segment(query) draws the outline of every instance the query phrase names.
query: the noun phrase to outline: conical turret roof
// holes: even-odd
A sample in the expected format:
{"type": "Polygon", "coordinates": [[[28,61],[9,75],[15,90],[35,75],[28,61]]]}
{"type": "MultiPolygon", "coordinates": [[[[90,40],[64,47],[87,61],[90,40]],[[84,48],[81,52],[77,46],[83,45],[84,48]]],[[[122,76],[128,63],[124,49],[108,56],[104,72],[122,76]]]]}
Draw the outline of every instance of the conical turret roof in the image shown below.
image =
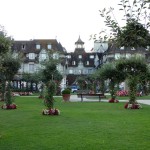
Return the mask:
{"type": "Polygon", "coordinates": [[[80,35],[78,39],[75,43],[76,44],[83,44],[85,43],[81,40],[80,35]]]}

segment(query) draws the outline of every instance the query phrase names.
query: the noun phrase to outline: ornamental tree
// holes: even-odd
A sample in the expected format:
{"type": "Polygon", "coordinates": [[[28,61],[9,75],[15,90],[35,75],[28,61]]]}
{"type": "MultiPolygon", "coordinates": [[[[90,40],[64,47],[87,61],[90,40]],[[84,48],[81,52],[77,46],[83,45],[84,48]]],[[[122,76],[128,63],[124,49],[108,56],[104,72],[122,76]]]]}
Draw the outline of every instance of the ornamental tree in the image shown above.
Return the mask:
{"type": "Polygon", "coordinates": [[[56,85],[55,81],[50,80],[50,81],[47,82],[46,86],[46,90],[44,102],[45,106],[49,109],[53,109],[54,107],[54,97],[53,97],[56,93],[56,85]]]}
{"type": "Polygon", "coordinates": [[[76,81],[79,86],[82,91],[86,86],[87,80],[86,82],[85,77],[81,76],[80,76],[76,78],[76,81]]]}
{"type": "MultiPolygon", "coordinates": [[[[43,90],[45,90],[45,88],[46,88],[46,94],[45,92],[44,98],[45,98],[44,102],[47,107],[49,108],[53,108],[54,104],[54,99],[53,97],[56,93],[57,88],[58,88],[61,81],[63,77],[62,76],[58,70],[57,69],[57,61],[53,60],[53,58],[49,59],[49,60],[42,63],[42,67],[39,72],[39,73],[41,76],[41,81],[44,82],[45,86],[47,87],[40,89],[43,90]]],[[[43,91],[40,92],[43,93],[43,91]]]]}
{"type": "Polygon", "coordinates": [[[95,71],[97,72],[93,72],[95,73],[91,75],[94,76],[95,80],[96,78],[96,82],[98,82],[98,86],[101,93],[104,94],[106,89],[105,88],[105,77],[101,76],[100,76],[98,71],[95,71]]]}
{"type": "Polygon", "coordinates": [[[140,57],[129,57],[131,58],[124,59],[120,59],[116,65],[116,68],[121,72],[126,75],[126,78],[128,82],[127,82],[129,89],[129,99],[130,97],[129,102],[130,104],[134,104],[136,103],[137,91],[137,84],[141,82],[141,78],[145,72],[146,75],[148,71],[148,67],[144,59],[140,57]]]}
{"type": "Polygon", "coordinates": [[[11,93],[11,81],[13,80],[14,76],[18,71],[21,66],[21,65],[19,57],[13,57],[12,53],[10,52],[8,52],[3,58],[0,62],[1,68],[1,76],[2,82],[4,86],[3,88],[3,92],[5,92],[2,94],[4,97],[4,93],[5,93],[6,93],[6,97],[4,98],[3,96],[3,98],[5,101],[7,105],[8,105],[12,104],[12,100],[13,100],[11,93]],[[6,86],[6,82],[7,80],[7,84],[6,86]]]}
{"type": "Polygon", "coordinates": [[[115,63],[114,64],[110,63],[106,63],[108,64],[105,64],[100,68],[97,70],[96,74],[99,75],[100,78],[104,80],[107,80],[109,85],[109,90],[111,95],[111,99],[115,99],[116,97],[115,85],[116,85],[125,80],[125,74],[121,72],[121,71],[116,68],[115,63]]]}

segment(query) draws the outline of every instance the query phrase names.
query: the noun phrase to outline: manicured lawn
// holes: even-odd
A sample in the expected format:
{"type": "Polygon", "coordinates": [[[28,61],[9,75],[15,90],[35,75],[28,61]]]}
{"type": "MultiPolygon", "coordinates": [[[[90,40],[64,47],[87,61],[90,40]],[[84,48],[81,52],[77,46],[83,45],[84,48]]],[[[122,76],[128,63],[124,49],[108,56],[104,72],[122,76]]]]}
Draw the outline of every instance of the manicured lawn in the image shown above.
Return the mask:
{"type": "Polygon", "coordinates": [[[28,97],[17,97],[15,102],[19,107],[15,110],[4,110],[0,109],[0,150],[53,150],[51,149],[58,150],[146,150],[150,149],[150,106],[142,104],[143,109],[137,110],[127,110],[123,108],[124,103],[88,102],[62,102],[61,98],[56,98],[55,108],[56,106],[61,112],[60,116],[43,116],[41,113],[43,108],[45,108],[41,99],[28,97]]]}
{"type": "MultiPolygon", "coordinates": [[[[146,95],[148,96],[137,96],[137,100],[140,100],[138,99],[143,100],[150,100],[150,95],[146,95]]],[[[116,99],[121,100],[129,100],[129,96],[117,96],[116,99]]],[[[107,94],[106,99],[109,99],[111,97],[108,95],[107,94]]]]}

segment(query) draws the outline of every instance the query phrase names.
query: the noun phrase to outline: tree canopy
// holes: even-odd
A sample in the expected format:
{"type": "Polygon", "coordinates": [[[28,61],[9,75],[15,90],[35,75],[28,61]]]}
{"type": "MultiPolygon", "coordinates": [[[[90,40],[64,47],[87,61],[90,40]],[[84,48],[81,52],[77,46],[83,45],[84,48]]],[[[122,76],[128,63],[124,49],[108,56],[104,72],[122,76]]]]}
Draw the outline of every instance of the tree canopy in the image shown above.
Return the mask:
{"type": "Polygon", "coordinates": [[[148,1],[138,0],[133,0],[131,3],[131,0],[121,0],[119,4],[120,8],[119,10],[124,12],[124,14],[121,21],[122,23],[124,19],[125,25],[121,26],[117,19],[117,18],[114,14],[114,8],[110,7],[109,9],[104,8],[103,10],[100,10],[100,14],[103,19],[104,17],[104,21],[107,27],[108,27],[112,30],[108,31],[110,32],[109,36],[107,33],[104,37],[103,39],[102,34],[105,31],[100,32],[99,36],[100,40],[104,40],[117,45],[119,47],[125,46],[126,47],[135,47],[133,48],[142,47],[147,48],[147,46],[150,46],[150,35],[149,31],[150,27],[150,15],[149,10],[150,8],[148,3],[146,2],[148,1]]]}
{"type": "Polygon", "coordinates": [[[5,30],[4,31],[4,27],[0,25],[0,55],[3,55],[10,50],[12,39],[11,41],[11,37],[8,37],[5,30]]]}

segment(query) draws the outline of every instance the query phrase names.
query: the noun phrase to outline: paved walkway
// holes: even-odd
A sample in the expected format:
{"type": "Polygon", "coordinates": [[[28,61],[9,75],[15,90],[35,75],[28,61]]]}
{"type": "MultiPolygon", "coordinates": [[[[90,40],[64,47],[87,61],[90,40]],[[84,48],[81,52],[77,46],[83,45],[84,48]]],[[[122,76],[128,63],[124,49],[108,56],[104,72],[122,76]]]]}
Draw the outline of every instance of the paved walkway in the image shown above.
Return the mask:
{"type": "MultiPolygon", "coordinates": [[[[81,98],[78,98],[77,95],[71,95],[70,100],[72,102],[77,102],[81,101],[81,98]]],[[[137,102],[144,104],[150,105],[150,100],[137,100],[137,102]]],[[[95,101],[99,101],[99,99],[95,99],[93,100],[85,98],[83,98],[83,102],[86,101],[86,102],[95,101]]],[[[100,100],[103,102],[108,102],[108,100],[104,99],[100,100]]],[[[128,102],[128,100],[121,100],[118,102],[128,102]]]]}
{"type": "MultiPolygon", "coordinates": [[[[81,102],[81,98],[78,98],[77,95],[71,95],[70,100],[72,102],[81,102]]],[[[142,100],[136,100],[140,103],[150,105],[150,100],[144,100],[140,99],[142,100]]],[[[95,97],[93,101],[93,98],[91,101],[91,99],[83,98],[83,103],[84,101],[87,102],[94,101],[95,102],[97,101],[98,103],[99,99],[95,99],[95,97]]],[[[101,99],[102,102],[107,102],[109,101],[105,99],[101,99]]],[[[128,102],[128,100],[120,100],[120,102],[128,102]]],[[[38,97],[36,96],[21,96],[24,97],[38,97]]],[[[58,97],[63,97],[61,96],[55,96],[58,97]]]]}

